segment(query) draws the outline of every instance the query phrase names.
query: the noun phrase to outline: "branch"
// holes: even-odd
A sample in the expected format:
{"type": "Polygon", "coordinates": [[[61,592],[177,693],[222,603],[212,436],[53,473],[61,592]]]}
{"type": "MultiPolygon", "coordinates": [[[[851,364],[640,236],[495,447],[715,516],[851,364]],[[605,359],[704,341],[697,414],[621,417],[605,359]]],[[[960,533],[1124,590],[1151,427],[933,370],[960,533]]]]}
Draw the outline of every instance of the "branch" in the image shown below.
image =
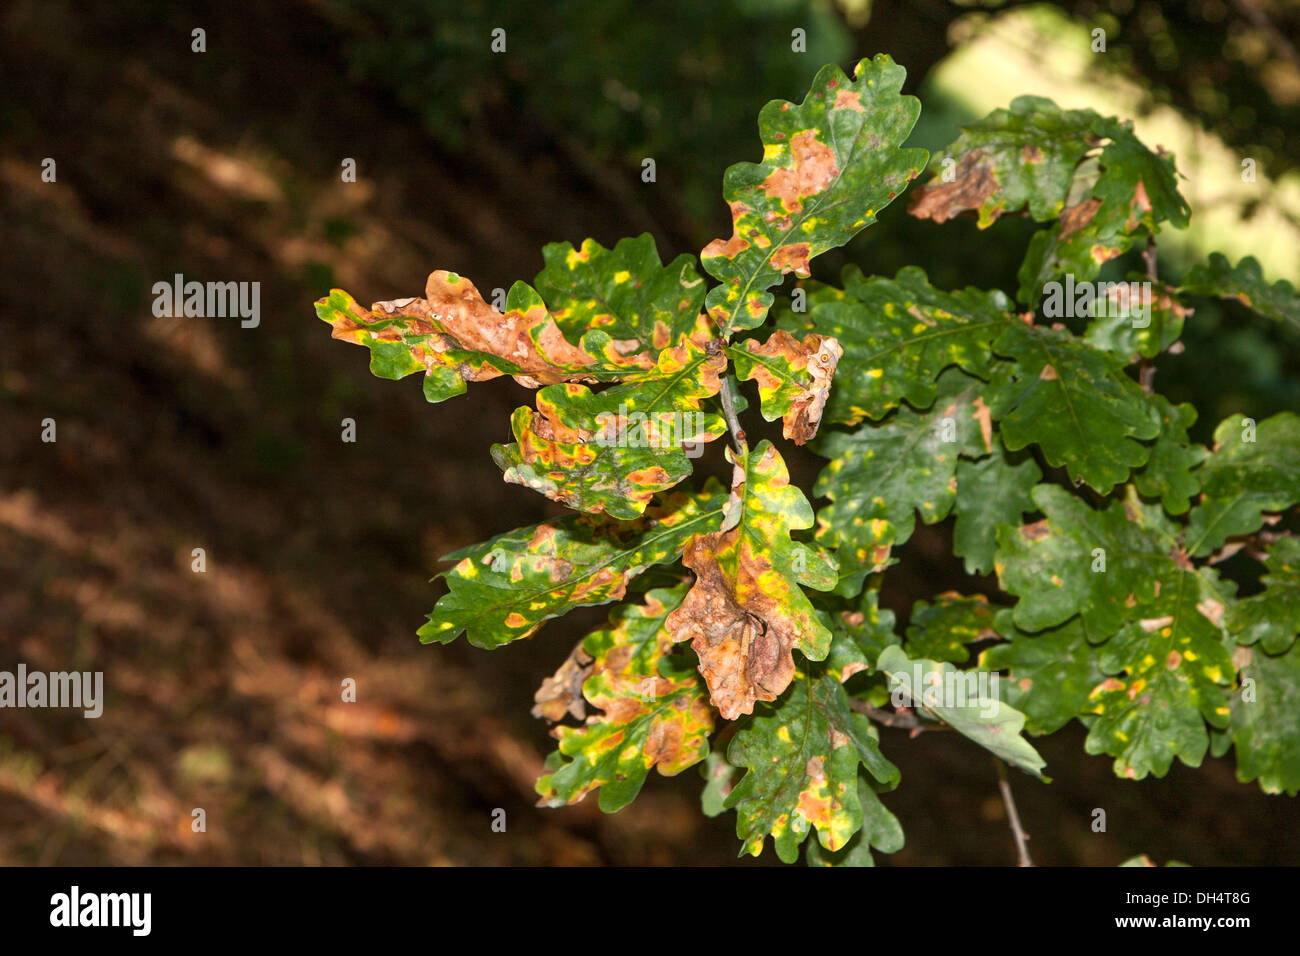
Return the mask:
{"type": "Polygon", "coordinates": [[[1004,763],[1000,760],[995,758],[994,762],[997,770],[999,781],[999,787],[1015,842],[1019,861],[1018,865],[1022,867],[1030,867],[1034,865],[1027,848],[1027,843],[1030,838],[1023,830],[1008,780],[1004,763]]]}
{"type": "Polygon", "coordinates": [[[1233,0],[1233,4],[1241,14],[1266,35],[1275,52],[1280,56],[1291,61],[1295,65],[1300,67],[1300,55],[1296,48],[1272,22],[1267,15],[1250,0],[1233,0]]]}
{"type": "Polygon", "coordinates": [[[908,729],[912,737],[926,731],[949,730],[952,729],[946,724],[922,721],[913,713],[907,710],[895,711],[884,710],[864,701],[850,700],[850,708],[855,711],[884,726],[896,729],[908,729]]]}
{"type": "Polygon", "coordinates": [[[747,448],[745,433],[739,422],[735,402],[734,389],[737,385],[733,376],[729,372],[723,382],[720,394],[725,417],[731,434],[736,451],[741,455],[745,454],[747,448]]]}
{"type": "MultiPolygon", "coordinates": [[[[1154,237],[1152,236],[1142,254],[1148,279],[1153,285],[1158,281],[1157,272],[1157,251],[1154,237]]],[[[1152,360],[1144,357],[1141,361],[1139,367],[1139,384],[1146,393],[1151,394],[1153,390],[1153,380],[1155,372],[1155,367],[1152,360]]]]}

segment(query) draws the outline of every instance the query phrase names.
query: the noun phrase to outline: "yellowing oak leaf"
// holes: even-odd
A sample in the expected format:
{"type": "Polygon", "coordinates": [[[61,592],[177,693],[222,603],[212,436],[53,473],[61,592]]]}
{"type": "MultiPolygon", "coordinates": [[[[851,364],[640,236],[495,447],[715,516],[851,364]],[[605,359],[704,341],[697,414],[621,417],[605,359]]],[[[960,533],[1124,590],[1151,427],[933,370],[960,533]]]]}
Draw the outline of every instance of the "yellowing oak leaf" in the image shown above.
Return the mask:
{"type": "Polygon", "coordinates": [[[668,493],[636,520],[619,521],[587,515],[571,515],[497,536],[485,542],[455,551],[444,558],[457,563],[441,575],[449,586],[418,633],[423,642],[449,643],[463,632],[474,647],[493,648],[532,636],[544,622],[576,607],[605,604],[623,598],[629,581],[650,566],[674,562],[681,548],[700,531],[718,527],[728,498],[725,488],[710,478],[699,492],[668,493]]]}
{"type": "Polygon", "coordinates": [[[583,727],[558,726],[552,731],[560,743],[537,787],[541,806],[560,806],[580,801],[591,791],[600,788],[599,806],[606,812],[615,812],[634,800],[652,767],[665,776],[674,775],[704,759],[709,752],[708,737],[714,726],[714,715],[698,673],[670,657],[673,645],[663,623],[669,612],[680,603],[686,587],[649,590],[644,605],[622,605],[611,614],[609,625],[590,634],[539,694],[572,681],[575,665],[582,676],[581,693],[598,713],[588,717],[583,727]]]}
{"type": "Polygon", "coordinates": [[[493,446],[493,456],[508,482],[524,485],[572,508],[630,519],[641,513],[653,495],[675,485],[691,472],[688,452],[726,432],[723,417],[702,407],[701,402],[718,392],[727,361],[720,348],[702,349],[684,335],[678,346],[662,350],[653,369],[632,371],[622,382],[595,393],[577,382],[548,386],[537,393],[537,413],[525,407],[516,410],[511,422],[517,443],[493,446]]]}
{"type": "Polygon", "coordinates": [[[723,192],[732,216],[732,237],[714,239],[701,252],[701,265],[721,283],[707,293],[706,308],[725,338],[736,330],[762,326],[774,298],[767,290],[789,273],[807,277],[812,257],[842,245],[875,220],[878,212],[892,201],[920,171],[928,156],[924,150],[901,148],[919,116],[919,101],[900,94],[906,71],[884,54],[859,62],[851,79],[833,64],[819,70],[802,104],[773,100],[762,109],[758,121],[765,152],[760,163],[736,163],[724,173],[723,192]]]}
{"type": "Polygon", "coordinates": [[[803,445],[816,435],[829,394],[832,380],[843,349],[835,338],[815,333],[808,334],[802,341],[783,330],[778,330],[764,343],[748,339],[739,347],[728,347],[740,379],[758,381],[763,418],[770,421],[780,417],[783,422],[783,436],[803,445]]]}
{"type": "Polygon", "coordinates": [[[792,539],[789,532],[813,526],[813,511],[801,491],[790,485],[787,467],[770,443],[764,442],[748,453],[728,456],[735,464],[731,497],[722,531],[698,535],[683,549],[683,562],[696,573],[696,582],[679,608],[670,615],[666,624],[675,642],[691,641],[715,706],[726,720],[752,713],[755,701],[774,701],[787,687],[796,671],[791,652],[797,648],[812,661],[825,659],[832,639],[799,584],[826,591],[838,582],[835,564],[824,552],[792,539]]]}
{"type": "MultiPolygon", "coordinates": [[[[864,823],[865,812],[875,812],[873,797],[862,798],[860,767],[864,767],[881,786],[892,789],[899,781],[899,770],[880,753],[877,733],[865,716],[852,712],[848,695],[833,675],[815,676],[800,668],[788,693],[738,730],[727,751],[727,762],[748,771],[726,798],[725,806],[737,810],[736,832],[742,841],[742,854],[760,855],[769,834],[781,861],[793,862],[799,847],[815,829],[819,846],[833,853],[844,850],[864,823]]],[[[902,847],[895,839],[893,849],[902,847]]]]}
{"type": "Polygon", "coordinates": [[[620,378],[630,371],[654,367],[657,350],[626,353],[626,345],[600,330],[588,331],[576,346],[566,337],[539,294],[525,283],[516,282],[507,295],[504,315],[487,303],[470,279],[440,269],[429,276],[424,297],[377,302],[367,311],[345,292],[337,289],[316,303],[318,316],[333,327],[333,337],[370,348],[372,373],[381,378],[398,379],[417,372],[425,372],[424,393],[429,402],[439,402],[464,392],[468,383],[511,374],[519,383],[531,388],[568,381],[602,381],[620,378]]]}

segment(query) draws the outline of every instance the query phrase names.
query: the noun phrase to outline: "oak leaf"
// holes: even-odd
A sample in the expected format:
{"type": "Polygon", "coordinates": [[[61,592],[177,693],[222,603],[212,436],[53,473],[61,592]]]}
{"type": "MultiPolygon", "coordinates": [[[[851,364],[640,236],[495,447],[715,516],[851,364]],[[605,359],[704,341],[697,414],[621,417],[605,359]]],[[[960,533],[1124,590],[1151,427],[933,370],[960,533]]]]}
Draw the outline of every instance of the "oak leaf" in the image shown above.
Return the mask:
{"type": "Polygon", "coordinates": [[[811,660],[825,659],[832,638],[799,584],[829,591],[837,581],[834,564],[824,552],[792,539],[789,532],[813,526],[813,512],[803,493],[789,483],[787,467],[770,443],[765,442],[740,457],[727,450],[735,468],[724,530],[698,535],[685,548],[681,559],[695,574],[695,583],[680,607],[669,616],[667,626],[675,642],[691,641],[715,706],[728,721],[752,712],[756,700],[774,701],[789,685],[795,669],[791,651],[798,649],[811,660]]]}
{"type": "Polygon", "coordinates": [[[784,330],[777,330],[762,344],[753,339],[747,340],[739,347],[728,347],[740,379],[758,382],[762,413],[765,420],[783,419],[783,437],[802,445],[816,436],[830,392],[832,380],[844,349],[834,337],[811,333],[800,340],[784,330]]]}
{"type": "MultiPolygon", "coordinates": [[[[715,717],[702,682],[694,670],[670,659],[673,645],[663,623],[667,615],[683,599],[684,584],[674,588],[649,590],[642,605],[623,605],[610,614],[609,624],[587,636],[580,648],[587,663],[580,693],[596,711],[581,727],[558,726],[553,731],[560,745],[536,787],[542,807],[576,803],[593,790],[600,788],[599,806],[604,812],[615,812],[634,800],[652,767],[669,777],[706,758],[715,717]]],[[[567,680],[572,656],[548,684],[567,680]]]]}
{"type": "Polygon", "coordinates": [[[702,268],[721,282],[706,295],[707,310],[724,336],[763,324],[774,297],[766,290],[791,272],[807,277],[810,258],[842,245],[863,228],[917,176],[928,155],[921,149],[901,149],[919,115],[919,101],[899,93],[907,72],[884,54],[859,62],[851,79],[833,64],[819,71],[805,100],[799,104],[773,100],[758,115],[765,156],[760,163],[738,163],[725,170],[722,192],[731,212],[733,235],[710,242],[701,253],[702,268]]]}

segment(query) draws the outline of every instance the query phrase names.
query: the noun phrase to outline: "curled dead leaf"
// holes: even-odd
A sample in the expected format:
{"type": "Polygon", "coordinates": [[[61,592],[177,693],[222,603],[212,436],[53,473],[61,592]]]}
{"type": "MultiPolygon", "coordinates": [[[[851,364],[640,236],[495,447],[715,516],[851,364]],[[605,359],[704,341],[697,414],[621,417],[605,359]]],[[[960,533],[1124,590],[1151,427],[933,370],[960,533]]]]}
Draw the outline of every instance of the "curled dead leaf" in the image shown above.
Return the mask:
{"type": "Polygon", "coordinates": [[[750,339],[743,344],[746,350],[758,359],[741,377],[757,381],[765,402],[776,401],[777,406],[782,408],[783,436],[801,445],[811,440],[817,433],[838,362],[844,350],[834,337],[811,332],[801,341],[784,330],[776,330],[764,344],[750,339]]]}
{"type": "Polygon", "coordinates": [[[681,605],[668,616],[666,626],[674,642],[691,641],[714,705],[726,720],[752,713],[756,700],[773,701],[786,689],[795,674],[792,650],[799,636],[787,614],[760,587],[760,577],[775,570],[761,557],[741,550],[734,581],[729,579],[718,563],[717,553],[732,548],[740,529],[699,535],[686,547],[682,561],[695,572],[696,582],[681,605]]]}
{"type": "Polygon", "coordinates": [[[586,706],[582,691],[584,681],[591,671],[593,657],[586,653],[580,640],[553,676],[544,679],[542,684],[534,695],[535,704],[531,712],[533,716],[554,723],[562,719],[567,714],[578,720],[586,718],[586,706]]]}

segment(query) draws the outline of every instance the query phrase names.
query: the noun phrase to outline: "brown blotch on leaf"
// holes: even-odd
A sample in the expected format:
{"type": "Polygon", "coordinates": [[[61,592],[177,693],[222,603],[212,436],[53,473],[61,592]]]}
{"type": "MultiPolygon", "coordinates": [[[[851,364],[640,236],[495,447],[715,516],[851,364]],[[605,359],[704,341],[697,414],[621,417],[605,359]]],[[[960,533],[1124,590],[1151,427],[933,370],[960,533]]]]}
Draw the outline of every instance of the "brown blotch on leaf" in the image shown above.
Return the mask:
{"type": "Polygon", "coordinates": [[[840,172],[836,164],[834,153],[830,147],[817,139],[818,130],[804,130],[793,137],[790,144],[793,157],[793,164],[776,168],[760,186],[768,196],[780,200],[788,212],[797,212],[803,209],[802,201],[821,193],[833,182],[840,172]]]}
{"type": "Polygon", "coordinates": [[[1147,213],[1151,212],[1153,208],[1142,180],[1140,178],[1135,187],[1133,200],[1130,206],[1130,213],[1126,220],[1126,230],[1130,232],[1134,231],[1140,223],[1140,219],[1147,213]]]}
{"type": "MultiPolygon", "coordinates": [[[[945,182],[940,178],[934,179],[915,191],[909,205],[909,213],[915,217],[942,223],[967,211],[980,209],[988,198],[997,192],[999,185],[991,166],[984,161],[986,150],[974,150],[962,157],[955,166],[953,182],[945,182]]],[[[991,218],[996,218],[1000,213],[996,210],[991,218]]]]}
{"type": "Polygon", "coordinates": [[[1039,521],[1024,525],[1020,527],[1019,532],[1024,539],[1031,542],[1041,540],[1049,536],[1050,532],[1049,527],[1049,522],[1046,518],[1039,521]]]}
{"type": "Polygon", "coordinates": [[[773,254],[770,261],[773,267],[779,269],[784,273],[792,271],[800,277],[806,277],[810,275],[810,243],[802,242],[782,246],[773,254]]]}
{"type": "Polygon", "coordinates": [[[1063,210],[1059,218],[1060,226],[1059,239],[1064,239],[1086,227],[1094,218],[1101,204],[1101,200],[1095,197],[1091,197],[1076,205],[1063,210]]]}
{"type": "Polygon", "coordinates": [[[858,112],[865,112],[861,95],[848,89],[838,91],[832,109],[849,109],[858,112]]]}
{"type": "Polygon", "coordinates": [[[1099,243],[1092,246],[1090,250],[1090,255],[1096,263],[1102,264],[1122,254],[1122,249],[1117,246],[1109,246],[1099,243]]]}
{"type": "Polygon", "coordinates": [[[1114,677],[1110,677],[1101,682],[1090,692],[1090,696],[1094,696],[1111,691],[1122,690],[1127,686],[1121,681],[1114,677]]]}
{"type": "Polygon", "coordinates": [[[730,581],[717,562],[717,552],[733,547],[740,530],[697,535],[684,550],[683,563],[694,571],[697,579],[682,604],[669,615],[665,624],[674,642],[691,641],[713,702],[724,719],[732,720],[752,712],[756,700],[773,701],[787,688],[795,672],[792,649],[800,635],[786,612],[759,588],[759,578],[773,567],[763,558],[741,552],[736,581],[730,581]],[[747,596],[743,607],[737,598],[737,593],[747,596]]]}
{"type": "MultiPolygon", "coordinates": [[[[750,242],[739,235],[738,230],[734,229],[731,239],[714,239],[704,247],[701,253],[701,258],[722,258],[733,259],[750,246],[750,242]]],[[[733,223],[738,223],[749,209],[744,203],[737,201],[729,203],[733,223]]]]}
{"type": "Polygon", "coordinates": [[[487,304],[471,281],[458,275],[453,282],[450,274],[442,269],[430,274],[426,286],[426,299],[429,310],[447,335],[454,340],[453,347],[496,355],[518,365],[525,374],[515,376],[523,384],[530,385],[529,379],[544,384],[554,384],[566,379],[554,366],[585,366],[593,363],[595,358],[567,341],[556,324],[543,307],[539,306],[526,312],[503,315],[487,304]],[[536,343],[530,335],[532,329],[538,329],[536,343]]]}
{"type": "Polygon", "coordinates": [[[1222,625],[1225,609],[1223,604],[1211,598],[1207,598],[1197,604],[1197,610],[1217,627],[1222,625]]]}

